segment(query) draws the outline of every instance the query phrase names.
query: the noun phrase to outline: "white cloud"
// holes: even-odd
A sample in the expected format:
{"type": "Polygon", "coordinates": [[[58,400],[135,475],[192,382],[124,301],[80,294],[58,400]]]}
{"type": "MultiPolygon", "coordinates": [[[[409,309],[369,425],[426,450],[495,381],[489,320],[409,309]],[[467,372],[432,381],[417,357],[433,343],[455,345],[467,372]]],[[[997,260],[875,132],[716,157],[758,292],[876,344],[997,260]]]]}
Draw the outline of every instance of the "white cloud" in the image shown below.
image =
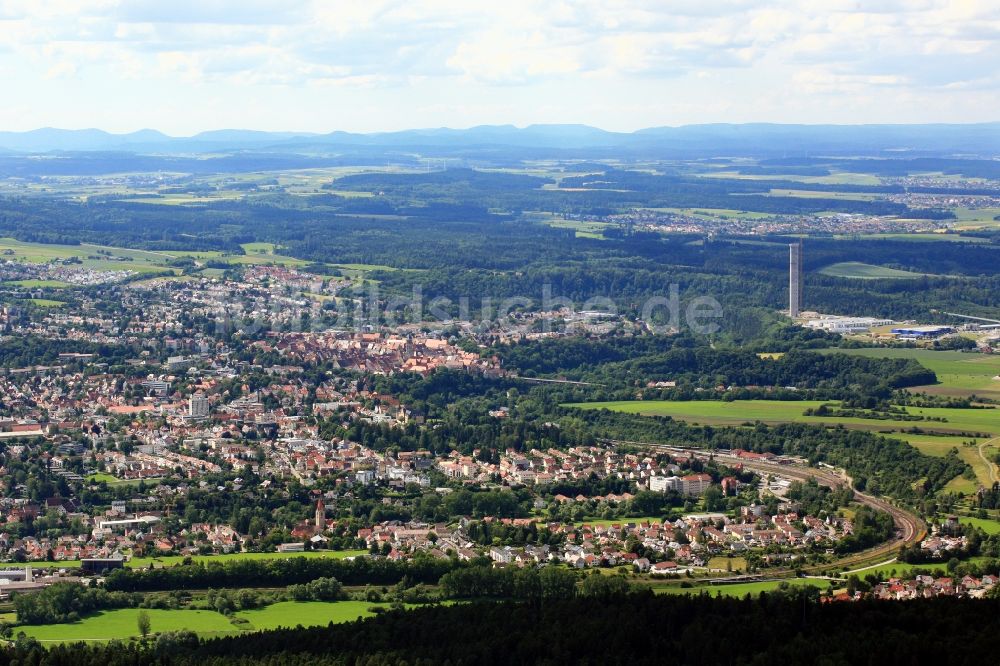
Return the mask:
{"type": "MultiPolygon", "coordinates": [[[[640,123],[642,100],[651,108],[672,109],[686,118],[701,118],[687,107],[664,102],[658,87],[670,87],[673,97],[698,95],[713,120],[725,120],[724,114],[775,112],[769,97],[815,96],[789,105],[802,109],[819,108],[849,116],[870,102],[873,112],[886,113],[886,98],[937,99],[944,90],[957,98],[975,89],[977,105],[1000,98],[995,62],[1000,62],[1000,6],[993,0],[889,0],[859,3],[855,0],[720,0],[698,3],[675,0],[508,0],[486,4],[461,0],[64,0],[6,0],[0,3],[0,68],[24,72],[21,94],[45,98],[59,95],[55,88],[42,90],[47,77],[109,84],[154,78],[164,102],[181,91],[226,90],[233,99],[265,99],[279,91],[304,103],[325,103],[324,91],[337,91],[338,102],[358,90],[357,108],[397,98],[406,106],[428,109],[440,104],[456,113],[478,114],[520,89],[519,100],[546,117],[554,108],[567,109],[566,97],[587,98],[596,85],[617,91],[616,103],[640,123]]],[[[612,116],[603,104],[590,117],[583,108],[573,119],[598,123],[612,116]]],[[[948,104],[949,114],[962,105],[948,104]]]]}

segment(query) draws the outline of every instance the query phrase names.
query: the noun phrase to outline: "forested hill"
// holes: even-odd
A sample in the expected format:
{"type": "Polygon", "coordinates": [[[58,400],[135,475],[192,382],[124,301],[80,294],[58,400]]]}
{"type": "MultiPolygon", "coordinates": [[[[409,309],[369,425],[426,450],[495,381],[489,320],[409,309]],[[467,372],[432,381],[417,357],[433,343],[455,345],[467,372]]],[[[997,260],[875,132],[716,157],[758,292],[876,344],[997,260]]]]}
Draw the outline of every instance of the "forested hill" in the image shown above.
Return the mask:
{"type": "Polygon", "coordinates": [[[776,358],[762,356],[744,349],[723,350],[691,345],[689,339],[654,336],[593,342],[578,338],[556,338],[500,346],[498,351],[506,367],[527,376],[552,374],[615,385],[671,380],[706,386],[718,384],[808,388],[831,388],[864,387],[870,391],[878,387],[899,388],[932,384],[937,381],[936,374],[912,359],[871,358],[841,354],[823,354],[807,351],[791,351],[776,358]]]}

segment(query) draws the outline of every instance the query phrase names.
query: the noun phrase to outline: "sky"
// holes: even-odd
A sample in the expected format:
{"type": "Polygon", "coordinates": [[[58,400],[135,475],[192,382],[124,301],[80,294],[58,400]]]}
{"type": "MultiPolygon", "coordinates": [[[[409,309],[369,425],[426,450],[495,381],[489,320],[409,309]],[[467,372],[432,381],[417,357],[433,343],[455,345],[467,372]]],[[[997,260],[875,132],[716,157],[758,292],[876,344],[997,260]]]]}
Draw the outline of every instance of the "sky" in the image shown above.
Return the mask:
{"type": "Polygon", "coordinates": [[[688,0],[324,0],[0,0],[0,130],[22,131],[46,126],[76,129],[95,127],[119,133],[151,127],[176,136],[223,128],[324,132],[339,130],[366,132],[423,127],[468,127],[483,124],[582,123],[620,132],[655,126],[718,122],[883,123],[1000,121],[1000,3],[996,0],[688,0]]]}

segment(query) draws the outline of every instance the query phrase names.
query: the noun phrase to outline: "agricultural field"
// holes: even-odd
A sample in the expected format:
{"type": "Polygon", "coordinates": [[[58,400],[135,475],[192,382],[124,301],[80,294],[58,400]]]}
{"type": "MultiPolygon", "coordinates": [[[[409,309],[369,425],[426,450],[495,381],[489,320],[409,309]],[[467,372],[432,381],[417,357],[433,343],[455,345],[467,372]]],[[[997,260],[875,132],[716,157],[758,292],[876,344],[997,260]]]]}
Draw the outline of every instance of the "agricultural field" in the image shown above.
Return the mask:
{"type": "Polygon", "coordinates": [[[768,219],[774,216],[769,213],[757,212],[733,209],[707,208],[687,208],[665,207],[659,207],[655,208],[648,208],[645,210],[678,214],[709,219],[720,218],[734,218],[756,220],[768,219]]]}
{"type": "Polygon", "coordinates": [[[560,218],[554,218],[545,223],[554,228],[565,228],[575,230],[575,236],[579,238],[590,238],[600,240],[604,240],[603,231],[611,226],[605,223],[599,222],[571,220],[560,218]]]}
{"type": "Polygon", "coordinates": [[[1000,220],[994,219],[1000,215],[1000,208],[980,208],[976,209],[964,208],[953,209],[957,219],[956,228],[962,230],[985,229],[995,229],[1000,228],[1000,220]]]}
{"type": "Polygon", "coordinates": [[[882,183],[878,177],[871,174],[846,172],[833,172],[825,176],[807,176],[796,174],[769,174],[765,175],[749,174],[742,174],[737,171],[724,170],[715,172],[699,173],[698,176],[724,178],[733,178],[749,180],[779,180],[815,184],[840,185],[878,185],[882,183]]]}
{"type": "Polygon", "coordinates": [[[2,284],[6,285],[27,288],[47,288],[58,289],[69,288],[74,286],[70,283],[58,280],[30,279],[6,282],[2,284]]]}
{"type": "Polygon", "coordinates": [[[568,219],[562,216],[551,213],[541,212],[532,212],[527,215],[533,221],[555,228],[574,229],[576,237],[584,237],[604,240],[603,231],[615,225],[603,222],[578,220],[568,219]]]}
{"type": "MultiPolygon", "coordinates": [[[[247,254],[229,254],[216,251],[174,250],[158,252],[85,244],[71,245],[28,243],[8,238],[0,238],[0,258],[29,263],[43,263],[76,259],[81,261],[73,267],[107,271],[126,271],[160,279],[191,279],[177,274],[178,270],[168,265],[176,259],[191,259],[197,262],[211,261],[237,266],[262,264],[277,265],[289,268],[300,268],[312,262],[275,253],[279,248],[271,243],[248,243],[243,246],[247,254]]],[[[330,264],[352,279],[363,279],[368,272],[379,270],[397,270],[390,266],[361,264],[330,264]]],[[[9,283],[13,286],[62,289],[72,287],[69,283],[51,280],[27,280],[9,283]]],[[[209,277],[216,277],[222,273],[221,269],[208,268],[202,272],[209,277]]],[[[60,306],[62,302],[36,303],[51,307],[60,306]]]]}
{"type": "Polygon", "coordinates": [[[210,202],[242,199],[247,196],[248,192],[239,190],[235,191],[220,190],[205,194],[183,193],[153,194],[147,196],[128,199],[132,203],[153,204],[171,206],[199,204],[210,202]]]}
{"type": "Polygon", "coordinates": [[[137,273],[156,273],[171,272],[165,266],[174,256],[163,253],[88,244],[72,245],[46,244],[24,242],[9,238],[0,238],[0,258],[30,263],[44,263],[78,258],[81,262],[77,267],[105,271],[127,271],[137,273]]]}
{"type": "Polygon", "coordinates": [[[769,196],[784,197],[811,198],[832,199],[863,201],[874,201],[878,196],[874,194],[853,192],[825,191],[785,189],[778,189],[772,188],[769,192],[769,196]]]}
{"type": "Polygon", "coordinates": [[[839,353],[878,358],[913,358],[925,367],[935,372],[938,378],[939,384],[911,388],[911,392],[924,392],[931,394],[964,397],[974,394],[984,397],[1000,399],[1000,380],[994,378],[1000,375],[1000,356],[954,351],[936,351],[927,349],[905,348],[863,348],[859,349],[838,349],[820,350],[824,353],[839,353]]]}
{"type": "Polygon", "coordinates": [[[803,411],[825,404],[835,406],[837,402],[748,400],[736,401],[706,400],[690,401],[639,401],[573,403],[566,406],[588,409],[603,409],[650,416],[669,416],[685,422],[712,425],[739,425],[750,422],[779,423],[791,422],[817,424],[832,427],[839,425],[847,427],[888,433],[918,427],[924,430],[952,434],[963,432],[982,432],[1000,435],[1000,410],[986,409],[930,408],[906,407],[907,413],[934,418],[945,418],[946,422],[928,421],[906,421],[843,417],[804,416],[803,411]]]}
{"type": "Polygon", "coordinates": [[[832,237],[837,240],[901,240],[917,242],[939,242],[943,241],[960,242],[981,243],[990,242],[985,238],[970,236],[965,236],[953,233],[937,233],[929,232],[923,233],[915,232],[911,233],[899,232],[893,233],[847,234],[837,234],[832,237]]]}
{"type": "Polygon", "coordinates": [[[825,267],[817,271],[821,274],[834,277],[861,279],[911,279],[926,276],[924,274],[890,268],[857,262],[840,262],[825,267]]]}

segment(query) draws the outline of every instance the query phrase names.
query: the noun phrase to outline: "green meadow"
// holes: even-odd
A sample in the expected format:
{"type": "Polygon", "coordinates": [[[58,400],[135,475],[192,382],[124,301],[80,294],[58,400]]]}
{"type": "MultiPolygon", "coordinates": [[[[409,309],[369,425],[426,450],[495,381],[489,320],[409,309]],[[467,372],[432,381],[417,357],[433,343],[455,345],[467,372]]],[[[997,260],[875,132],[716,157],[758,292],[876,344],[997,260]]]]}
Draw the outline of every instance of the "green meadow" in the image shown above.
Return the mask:
{"type": "Polygon", "coordinates": [[[6,282],[2,284],[27,288],[47,288],[60,289],[74,286],[70,283],[58,280],[30,279],[21,280],[6,282]]]}
{"type": "Polygon", "coordinates": [[[739,425],[750,422],[779,423],[792,422],[816,424],[831,427],[839,425],[866,430],[893,432],[918,427],[924,430],[946,433],[981,432],[1000,434],[1000,410],[985,409],[929,408],[905,407],[909,414],[946,419],[946,422],[885,420],[854,417],[838,417],[804,416],[804,410],[826,404],[836,407],[837,401],[785,401],[751,400],[723,401],[719,400],[669,401],[661,400],[641,401],[574,403],[567,406],[589,409],[606,409],[627,413],[654,416],[669,416],[685,422],[713,425],[739,425]]]}
{"type": "Polygon", "coordinates": [[[822,350],[822,353],[840,353],[877,358],[904,358],[917,360],[923,366],[935,372],[938,378],[938,384],[914,388],[910,391],[953,396],[967,396],[973,394],[1000,400],[1000,381],[994,378],[1000,375],[1000,356],[956,351],[937,351],[928,349],[906,348],[862,348],[860,349],[836,349],[822,350]]]}
{"type": "Polygon", "coordinates": [[[387,605],[361,601],[342,601],[340,602],[281,602],[259,609],[236,612],[236,617],[248,621],[254,630],[264,630],[282,627],[290,628],[298,626],[322,626],[331,623],[340,623],[353,621],[359,618],[370,617],[375,614],[368,609],[375,607],[386,607],[387,605]]]}
{"type": "Polygon", "coordinates": [[[861,279],[910,279],[922,277],[924,274],[857,262],[840,262],[822,268],[818,272],[822,274],[834,277],[861,279]]]}
{"type": "Polygon", "coordinates": [[[973,517],[966,517],[964,516],[960,518],[960,523],[964,525],[971,525],[980,528],[989,535],[1000,534],[1000,521],[991,519],[984,519],[973,517]]]}
{"type": "MultiPolygon", "coordinates": [[[[29,637],[45,642],[102,641],[139,637],[137,620],[140,609],[129,608],[99,612],[88,616],[77,622],[59,624],[18,626],[14,628],[15,635],[22,632],[29,637]]],[[[235,633],[239,630],[224,616],[216,611],[183,609],[177,610],[148,609],[151,631],[157,633],[190,630],[204,636],[221,635],[235,633]]]]}
{"type": "Polygon", "coordinates": [[[693,595],[705,593],[711,596],[743,597],[748,594],[755,595],[765,592],[772,592],[778,589],[783,583],[792,586],[811,586],[825,589],[828,585],[828,581],[821,579],[811,579],[795,578],[786,580],[724,584],[702,584],[689,587],[681,587],[677,585],[661,586],[651,586],[655,594],[674,594],[693,595]]]}
{"type": "MultiPolygon", "coordinates": [[[[850,571],[855,575],[863,579],[869,575],[873,575],[882,580],[894,577],[912,576],[916,571],[929,572],[933,575],[941,574],[948,575],[946,568],[946,562],[919,564],[913,564],[895,561],[890,563],[882,564],[850,571]]],[[[989,558],[981,557],[974,557],[965,561],[972,563],[983,563],[989,558]]]]}
{"type": "MultiPolygon", "coordinates": [[[[389,608],[390,604],[361,601],[339,601],[335,602],[281,602],[258,609],[239,611],[228,617],[213,610],[175,609],[144,609],[150,618],[150,629],[152,634],[190,630],[203,637],[230,635],[251,631],[327,625],[331,623],[342,623],[373,616],[372,608],[389,608]]],[[[83,641],[99,642],[139,638],[138,615],[143,609],[129,608],[93,613],[76,622],[58,624],[14,626],[14,636],[22,632],[27,636],[48,643],[83,641]]]]}

